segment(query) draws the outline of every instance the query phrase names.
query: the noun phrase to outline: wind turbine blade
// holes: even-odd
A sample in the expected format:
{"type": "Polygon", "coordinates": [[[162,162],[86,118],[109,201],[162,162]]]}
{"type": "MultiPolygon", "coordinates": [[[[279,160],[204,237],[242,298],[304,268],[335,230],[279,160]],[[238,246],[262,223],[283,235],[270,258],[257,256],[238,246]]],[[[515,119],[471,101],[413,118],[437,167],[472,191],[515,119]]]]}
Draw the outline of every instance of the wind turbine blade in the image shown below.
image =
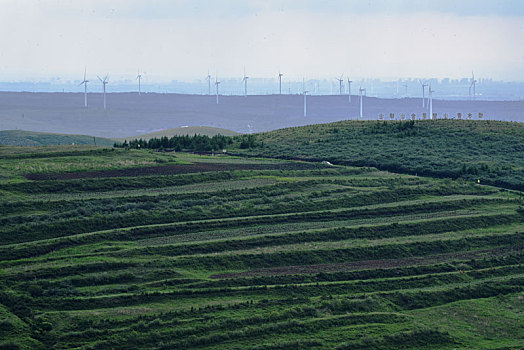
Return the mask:
{"type": "Polygon", "coordinates": [[[97,78],[103,83],[103,81],[97,74],[97,78]]]}

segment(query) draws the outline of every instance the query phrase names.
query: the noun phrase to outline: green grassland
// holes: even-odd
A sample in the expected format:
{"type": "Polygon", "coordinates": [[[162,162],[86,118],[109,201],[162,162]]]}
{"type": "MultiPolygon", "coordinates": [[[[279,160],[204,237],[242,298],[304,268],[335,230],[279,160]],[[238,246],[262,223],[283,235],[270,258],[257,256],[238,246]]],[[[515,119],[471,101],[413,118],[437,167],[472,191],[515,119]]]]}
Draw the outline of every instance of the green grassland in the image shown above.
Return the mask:
{"type": "Polygon", "coordinates": [[[99,137],[93,139],[93,136],[83,135],[62,134],[16,130],[0,130],[0,145],[25,146],[38,146],[61,145],[92,145],[107,146],[111,146],[114,142],[113,140],[99,137]]]}
{"type": "Polygon", "coordinates": [[[418,121],[345,121],[334,123],[283,129],[251,136],[253,140],[251,148],[239,152],[248,155],[262,155],[289,159],[326,160],[336,164],[343,164],[357,166],[370,166],[389,171],[445,178],[460,178],[503,187],[524,190],[524,124],[494,121],[448,120],[422,120],[418,121]]]}
{"type": "MultiPolygon", "coordinates": [[[[0,348],[13,349],[465,349],[515,349],[524,348],[524,203],[521,193],[478,183],[466,175],[455,178],[416,176],[410,169],[397,173],[377,165],[379,169],[365,164],[352,165],[352,158],[336,140],[330,155],[323,147],[337,134],[367,135],[364,131],[379,123],[351,123],[353,131],[343,129],[344,123],[318,126],[319,136],[325,138],[314,154],[304,137],[307,127],[254,136],[256,145],[238,149],[242,137],[234,141],[233,151],[250,157],[163,152],[147,149],[107,149],[90,146],[22,147],[0,147],[0,348]],[[283,143],[284,135],[296,137],[297,143],[283,143]],[[278,159],[274,157],[310,159],[305,161],[278,159]],[[321,162],[326,159],[340,164],[333,166],[321,162]]],[[[514,149],[521,147],[520,129],[501,126],[492,139],[515,137],[514,149]]],[[[509,163],[511,155],[491,151],[490,167],[509,163]]],[[[519,157],[506,169],[514,184],[521,185],[516,169],[521,165],[519,157]]],[[[426,158],[420,152],[413,155],[421,165],[436,155],[433,149],[426,158]]],[[[474,165],[475,157],[459,153],[456,161],[474,165]]],[[[466,130],[488,128],[481,123],[466,130]]],[[[414,124],[425,133],[426,125],[414,124]]]]}

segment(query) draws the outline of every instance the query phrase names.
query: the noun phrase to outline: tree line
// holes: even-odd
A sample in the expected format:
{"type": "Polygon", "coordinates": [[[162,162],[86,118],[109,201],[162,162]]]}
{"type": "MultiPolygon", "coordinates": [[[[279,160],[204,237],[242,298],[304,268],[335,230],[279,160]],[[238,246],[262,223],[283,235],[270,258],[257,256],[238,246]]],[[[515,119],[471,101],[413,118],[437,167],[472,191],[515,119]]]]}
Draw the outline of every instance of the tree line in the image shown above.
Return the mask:
{"type": "Polygon", "coordinates": [[[148,140],[140,139],[136,139],[129,141],[126,140],[122,143],[115,143],[113,147],[122,148],[129,148],[138,149],[142,148],[153,149],[168,149],[176,151],[195,151],[199,152],[222,151],[229,145],[233,143],[232,137],[217,135],[211,137],[204,135],[197,134],[195,135],[184,135],[180,136],[176,135],[170,138],[166,136],[159,138],[153,138],[148,140]]]}

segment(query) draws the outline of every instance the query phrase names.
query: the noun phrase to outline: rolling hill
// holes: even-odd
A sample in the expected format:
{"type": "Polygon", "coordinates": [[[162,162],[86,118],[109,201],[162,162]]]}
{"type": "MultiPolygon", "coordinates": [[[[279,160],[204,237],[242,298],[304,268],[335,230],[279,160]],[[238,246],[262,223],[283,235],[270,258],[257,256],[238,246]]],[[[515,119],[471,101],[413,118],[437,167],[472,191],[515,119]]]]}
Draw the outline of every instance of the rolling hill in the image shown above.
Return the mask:
{"type": "Polygon", "coordinates": [[[369,166],[388,171],[444,178],[456,178],[515,189],[524,190],[524,123],[474,120],[419,120],[415,121],[348,121],[283,129],[252,135],[254,147],[234,152],[238,154],[316,161],[326,160],[336,164],[343,164],[355,166],[369,166]]]}
{"type": "Polygon", "coordinates": [[[165,136],[167,137],[189,135],[191,136],[196,134],[210,136],[220,135],[227,136],[232,136],[239,135],[240,133],[233,131],[225,129],[212,127],[200,126],[186,126],[182,127],[167,129],[145,134],[143,134],[117,139],[119,141],[129,140],[136,139],[140,139],[148,140],[152,138],[160,138],[165,136]]]}
{"type": "Polygon", "coordinates": [[[57,146],[51,147],[0,147],[0,348],[55,349],[375,349],[523,349],[524,245],[524,213],[522,192],[505,190],[468,180],[469,172],[454,179],[442,172],[453,159],[470,167],[482,160],[508,178],[508,184],[519,184],[518,169],[521,165],[522,130],[520,125],[428,121],[412,123],[349,122],[280,130],[271,133],[233,137],[227,149],[246,156],[204,155],[148,149],[57,146]],[[418,169],[435,171],[417,175],[418,169]]]}
{"type": "Polygon", "coordinates": [[[39,132],[19,130],[2,130],[0,133],[0,145],[29,146],[69,145],[94,145],[95,143],[99,146],[112,146],[115,140],[85,135],[62,134],[39,132]]]}

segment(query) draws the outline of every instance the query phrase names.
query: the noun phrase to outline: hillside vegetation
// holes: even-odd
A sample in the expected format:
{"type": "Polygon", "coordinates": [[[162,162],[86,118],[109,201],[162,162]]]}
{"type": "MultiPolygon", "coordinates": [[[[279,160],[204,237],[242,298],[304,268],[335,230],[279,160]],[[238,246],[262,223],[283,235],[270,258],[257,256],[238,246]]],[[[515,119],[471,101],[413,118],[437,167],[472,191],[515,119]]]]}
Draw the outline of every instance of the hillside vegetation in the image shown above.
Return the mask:
{"type": "Polygon", "coordinates": [[[253,135],[253,146],[246,150],[240,150],[238,154],[321,161],[326,160],[336,164],[343,164],[357,166],[371,166],[388,171],[444,178],[459,178],[502,187],[524,190],[524,124],[494,121],[444,120],[429,120],[425,121],[349,121],[284,129],[253,135]]]}
{"type": "Polygon", "coordinates": [[[27,146],[37,146],[60,145],[91,145],[106,146],[113,146],[114,141],[109,139],[84,135],[61,134],[16,130],[0,130],[0,145],[27,146]]]}
{"type": "Polygon", "coordinates": [[[153,138],[159,138],[166,137],[170,138],[174,136],[183,136],[187,135],[191,136],[195,135],[216,136],[216,135],[231,136],[239,135],[239,133],[231,130],[220,128],[201,126],[189,126],[185,127],[172,128],[149,133],[116,139],[121,142],[125,140],[129,141],[134,139],[138,139],[149,140],[153,138]]]}
{"type": "MultiPolygon", "coordinates": [[[[319,162],[200,155],[149,150],[63,147],[41,148],[1,147],[0,164],[0,348],[49,349],[515,349],[524,347],[522,327],[524,320],[524,212],[521,194],[481,185],[471,181],[432,178],[381,171],[371,167],[333,166],[319,162]]],[[[342,124],[286,130],[255,137],[265,145],[259,148],[246,137],[242,151],[283,156],[352,161],[344,155],[343,141],[336,143],[337,135],[366,135],[375,123],[342,124]],[[308,131],[334,143],[331,159],[326,146],[321,155],[309,154],[308,131]],[[296,133],[298,154],[291,155],[293,143],[283,138],[296,133]],[[272,139],[283,148],[270,145],[272,139]]],[[[518,128],[513,134],[505,130],[500,134],[520,138],[518,128]]],[[[416,161],[428,161],[419,153],[415,153],[416,161]]],[[[428,127],[417,124],[421,134],[428,127]]],[[[318,146],[328,143],[311,141],[318,146]]]]}

